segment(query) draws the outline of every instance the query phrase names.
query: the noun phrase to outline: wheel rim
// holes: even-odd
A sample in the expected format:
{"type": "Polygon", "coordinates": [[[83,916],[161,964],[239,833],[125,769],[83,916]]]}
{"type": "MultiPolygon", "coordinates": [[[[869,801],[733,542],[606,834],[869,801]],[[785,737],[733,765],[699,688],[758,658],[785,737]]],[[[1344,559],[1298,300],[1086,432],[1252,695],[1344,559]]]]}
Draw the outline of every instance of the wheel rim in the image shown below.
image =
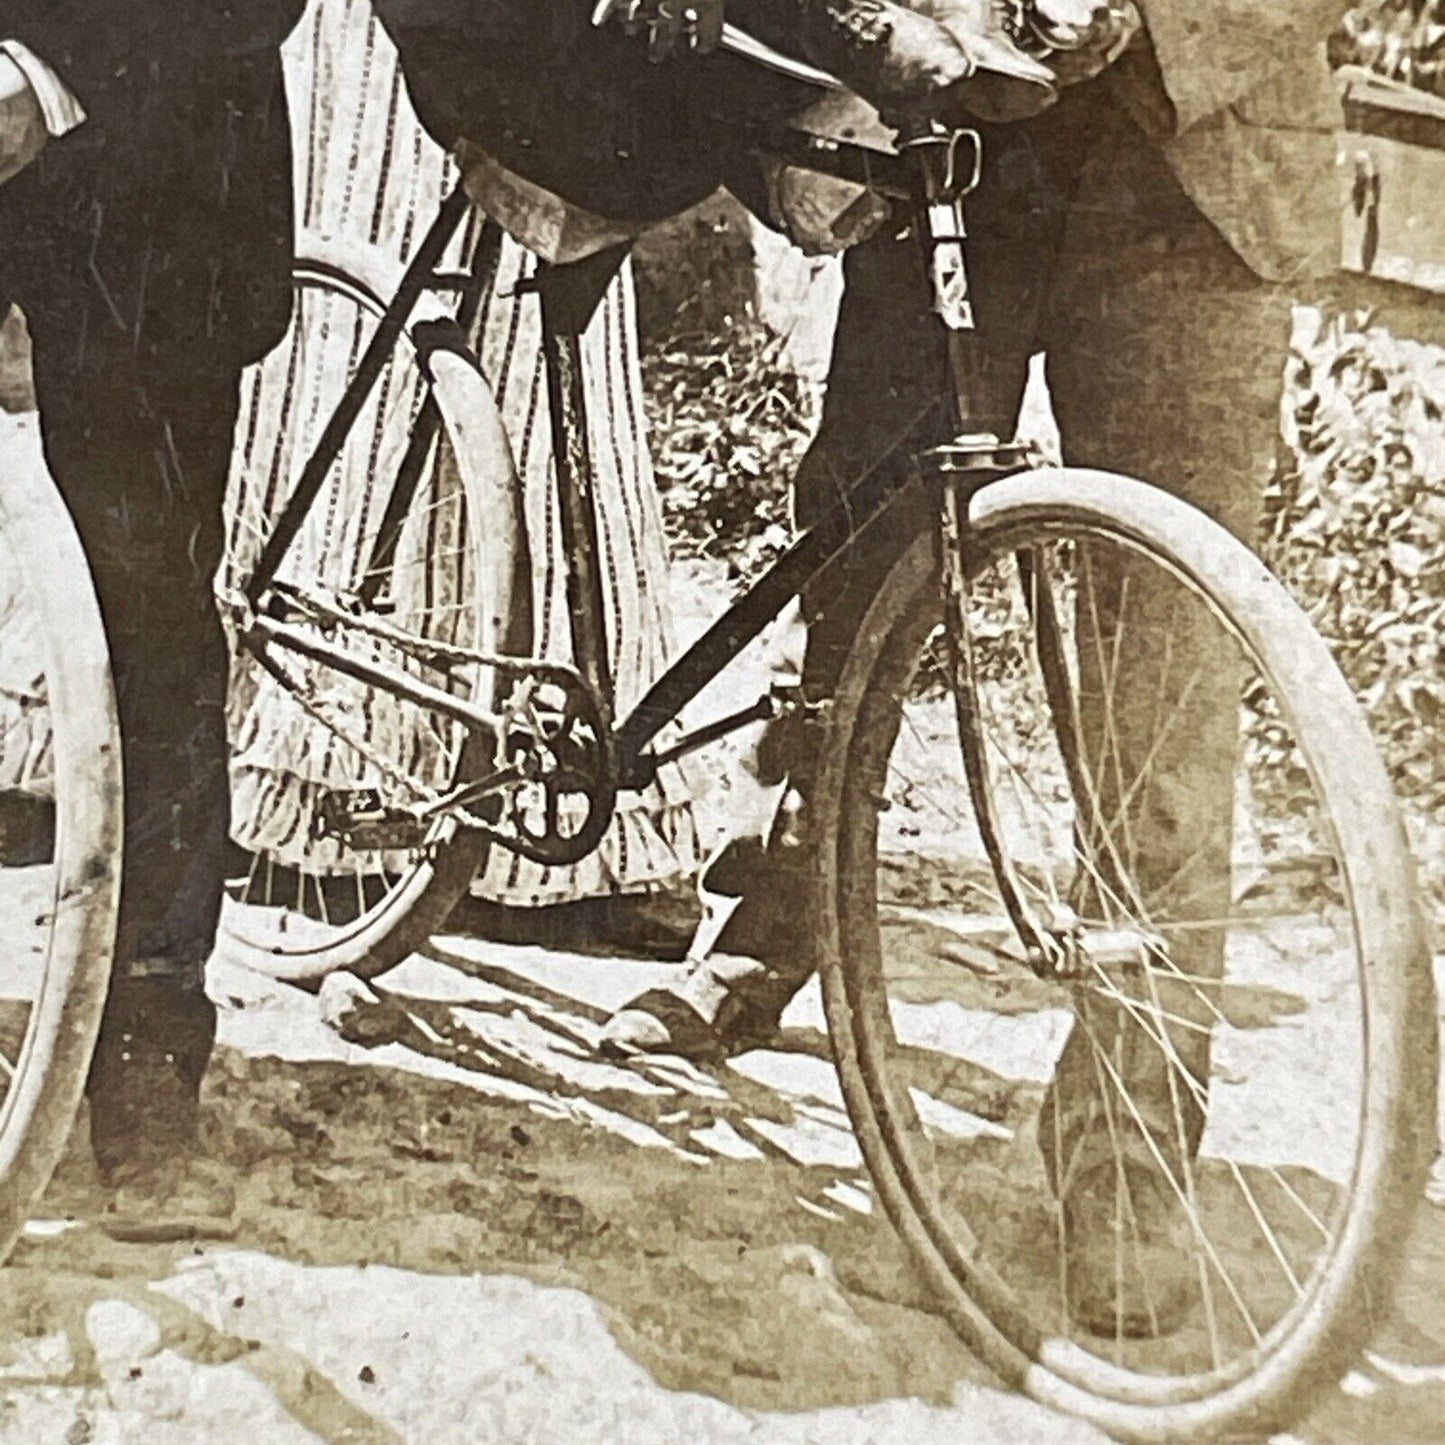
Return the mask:
{"type": "Polygon", "coordinates": [[[122,839],[120,745],[105,636],[81,545],[53,485],[38,462],[8,474],[0,501],[0,726],[0,915],[7,946],[0,962],[0,1261],[5,1255],[54,1167],[71,1130],[103,1005],[115,943],[122,839]]]}
{"type": "MultiPolygon", "coordinates": [[[[1038,1055],[1031,1086],[1039,1096],[1056,1063],[1045,1045],[1059,1046],[1058,1029],[1041,1045],[1037,1020],[1051,1009],[1062,1011],[1056,985],[1040,983],[1018,961],[1018,933],[1005,923],[1008,912],[990,876],[958,866],[966,859],[956,839],[974,829],[976,863],[983,861],[970,799],[957,762],[948,788],[940,785],[929,754],[958,748],[956,720],[946,699],[912,686],[908,644],[920,644],[930,630],[926,622],[915,618],[910,626],[898,626],[879,651],[878,679],[882,691],[904,691],[907,697],[897,731],[885,744],[868,741],[868,718],[861,720],[850,759],[853,801],[845,804],[840,871],[840,937],[866,943],[849,951],[843,973],[853,1037],[868,1111],[912,1212],[924,1226],[942,1267],[963,1281],[965,1291],[1005,1335],[1023,1361],[1038,1361],[1067,1386],[1118,1400],[1160,1405],[1215,1397],[1259,1372],[1294,1339],[1324,1294],[1342,1287],[1340,1261],[1355,1256],[1360,1221],[1351,1184],[1376,1167],[1372,1154],[1380,1128],[1366,1129],[1366,1042],[1371,1010],[1350,903],[1353,880],[1339,855],[1330,870],[1311,875],[1314,886],[1343,892],[1333,911],[1316,908],[1316,936],[1325,918],[1332,938],[1344,945],[1352,963],[1344,982],[1317,966],[1307,983],[1317,985],[1314,994],[1300,995],[1301,979],[1293,979],[1293,994],[1279,986],[1289,960],[1262,963],[1257,955],[1272,925],[1297,940],[1310,910],[1298,899],[1269,919],[1257,909],[1246,925],[1235,891],[1230,894],[1226,929],[1233,952],[1222,982],[1201,990],[1170,980],[1198,1009],[1200,992],[1208,994],[1214,1010],[1201,1012],[1213,1046],[1203,1099],[1208,1115],[1199,1152],[1177,1151],[1187,1166],[1154,1160],[1157,1175],[1177,1174],[1186,1194],[1195,1192],[1194,1213],[1207,1215],[1201,1238],[1189,1238],[1207,1262],[1200,1288],[1201,1314],[1216,1316],[1191,1338],[1187,1329],[1149,1342],[1083,1337],[1067,1311],[1068,1282],[1059,1280],[1061,1215],[1043,1167],[1036,1167],[1031,1182],[1020,1173],[1021,1160],[1005,1161],[1006,1152],[1022,1153],[1020,1121],[1006,1109],[993,1120],[979,1106],[980,1075],[999,1053],[998,1039],[1011,1034],[1018,1049],[1033,1024],[1038,1055]],[[1342,1136],[1330,1095],[1316,1097],[1315,1121],[1336,1117],[1324,1131],[1329,1160],[1319,1152],[1320,1132],[1296,1131],[1290,1139],[1283,1128],[1243,1131],[1258,1103],[1258,1083],[1272,1071],[1281,1078],[1292,1053],[1281,1045],[1290,1029],[1305,1035],[1325,1028],[1327,1014],[1342,1012],[1344,993],[1352,1000],[1356,1043],[1353,1063],[1334,1053],[1336,1099],[1343,1093],[1353,1100],[1347,1139],[1342,1136]],[[1237,1290],[1247,1307],[1271,1291],[1259,1288],[1257,1262],[1248,1276],[1249,1290],[1239,1289],[1237,1254],[1253,1230],[1259,1251],[1271,1258],[1284,1286],[1284,1299],[1246,1318],[1232,1295],[1237,1290]],[[971,976],[965,988],[940,979],[938,961],[951,948],[975,967],[998,970],[986,984],[971,976]],[[949,1118],[937,1081],[939,1058],[948,1058],[975,1093],[963,1087],[955,1096],[955,1116],[949,1118]],[[1320,1238],[1307,1246],[1278,1227],[1262,1228],[1257,1213],[1270,1225],[1280,1212],[1290,1212],[1320,1238]],[[938,1015],[954,1008],[959,1029],[975,1031],[966,1044],[947,1046],[939,1032],[938,1015]],[[944,799],[931,831],[949,847],[930,856],[925,794],[944,799]],[[950,1160],[967,1181],[967,1200],[949,1196],[950,1183],[941,1182],[950,1160]],[[1233,1236],[1216,1262],[1208,1258],[1205,1246],[1220,1232],[1233,1236]],[[1305,1196],[1321,1189],[1320,1180],[1331,1180],[1333,1209],[1305,1196]],[[1017,1260],[1031,1259],[1036,1273],[1047,1278],[1020,1281],[1017,1260]],[[932,1053],[933,1087],[919,1085],[919,1067],[932,1053]],[[883,866],[868,876],[874,826],[883,866]],[[1225,1205],[1244,1218],[1227,1231],[1210,1222],[1226,1219],[1225,1205]],[[935,865],[907,875],[908,860],[921,856],[935,865]],[[990,1137],[990,1124],[1012,1130],[1012,1140],[990,1137]],[[902,972],[921,963],[929,965],[909,983],[902,972]],[[1280,1197],[1276,1202],[1261,1200],[1265,1180],[1280,1197]],[[1233,1346],[1231,1332],[1243,1332],[1247,1349],[1233,1346]],[[979,1035],[979,1020],[995,1035],[992,1044],[979,1035]],[[926,1148],[915,1147],[916,1129],[929,1140],[926,1148]],[[1001,1013],[996,996],[1009,995],[1009,1006],[1001,1013]],[[963,1147],[959,1133],[970,1133],[975,1141],[963,1147]],[[1220,1185],[1222,1175],[1226,1196],[1213,1203],[1220,1185]],[[1271,1020],[1270,1008],[1292,1011],[1271,1020]],[[933,957],[924,942],[933,929],[933,957]],[[1041,1303],[1041,1295],[1052,1295],[1052,1308],[1041,1303]],[[1241,1316],[1236,1326],[1227,1318],[1230,1311],[1241,1316]],[[875,799],[889,805],[879,812],[875,799]]],[[[1010,852],[1031,866],[1024,869],[1035,903],[1068,903],[1066,881],[1046,866],[1049,854],[1066,856],[1076,872],[1081,870],[1070,816],[1059,818],[1058,795],[1072,805],[1068,773],[1056,744],[1052,770],[1040,757],[1037,741],[1020,736],[1020,719],[1047,717],[1047,699],[1034,666],[1032,696],[1019,678],[1022,658],[1038,654],[1029,607],[1023,606],[1016,569],[1008,587],[995,586],[983,574],[974,580],[971,615],[985,641],[992,670],[980,688],[980,706],[987,711],[991,701],[1009,704],[998,711],[1013,717],[1011,749],[1026,741],[1029,768],[1004,767],[995,746],[989,767],[996,784],[1006,771],[1014,816],[1003,825],[1010,852]],[[1048,820],[1047,837],[1026,822],[1031,809],[1048,820]],[[1030,644],[1008,660],[1009,649],[1022,635],[1030,644]],[[1018,806],[1021,795],[1032,809],[1018,806]]],[[[1249,807],[1261,812],[1258,797],[1274,775],[1309,776],[1296,741],[1282,753],[1277,735],[1283,720],[1255,699],[1250,706],[1249,739],[1240,781],[1249,807]]],[[[1272,839],[1273,854],[1253,858],[1264,891],[1255,896],[1268,904],[1270,883],[1282,877],[1281,850],[1295,857],[1305,853],[1297,828],[1285,828],[1272,839]]],[[[1110,1000],[1111,1013],[1127,1017],[1140,1035],[1151,1018],[1159,1039],[1167,1046],[1181,1030],[1177,1021],[1161,1027],[1158,1016],[1178,1011],[1131,994],[1129,1009],[1110,1000]]],[[[1063,608],[1076,618],[1083,593],[1076,562],[1054,571],[1073,589],[1063,608]]],[[[1126,1090],[1104,1070],[1100,1096],[1121,1099],[1126,1090]]],[[[1015,1103],[1027,1092],[1015,1079],[1009,1083],[1015,1103]]],[[[1218,914],[1175,920],[1202,925],[1218,914]]],[[[1135,1168],[1124,1169],[1126,1201],[1135,1168]]],[[[1170,572],[1169,586],[1183,587],[1177,570],[1170,572]]],[[[1012,1114],[1024,1116],[1028,1108],[1020,1103],[1012,1114]]],[[[1008,556],[1008,548],[1000,538],[999,556],[1008,556]]],[[[1094,880],[1095,901],[1105,890],[1094,880]]],[[[1161,924],[1157,906],[1149,924],[1161,924]]],[[[1107,681],[1108,667],[1093,670],[1107,681]]],[[[1236,871],[1249,858],[1234,858],[1236,871]]],[[[1109,637],[1108,628],[1088,630],[1109,637]]],[[[1118,1222],[1128,1226],[1121,1206],[1118,1222]]],[[[1103,650],[1106,663],[1114,649],[1103,650]]]]}
{"type": "MultiPolygon", "coordinates": [[[[435,802],[465,767],[466,735],[460,725],[319,666],[286,659],[281,676],[239,653],[232,683],[234,831],[247,856],[232,883],[222,926],[251,962],[296,978],[314,977],[345,962],[354,967],[431,888],[437,858],[455,839],[455,823],[439,818],[403,844],[361,847],[330,832],[318,837],[318,819],[364,790],[391,810],[435,802]]],[[[313,604],[331,642],[457,695],[490,702],[495,681],[485,669],[428,662],[336,616],[377,583],[385,625],[416,640],[485,649],[494,647],[497,608],[488,606],[483,543],[463,479],[439,427],[392,558],[381,568],[368,569],[369,543],[379,532],[386,493],[377,479],[397,476],[430,389],[411,349],[401,344],[387,364],[355,424],[283,573],[304,608],[313,604]]],[[[309,275],[298,293],[290,337],[265,363],[256,391],[286,396],[274,437],[249,450],[232,478],[230,578],[243,578],[280,503],[272,476],[295,475],[376,324],[381,307],[363,291],[309,275]]]]}

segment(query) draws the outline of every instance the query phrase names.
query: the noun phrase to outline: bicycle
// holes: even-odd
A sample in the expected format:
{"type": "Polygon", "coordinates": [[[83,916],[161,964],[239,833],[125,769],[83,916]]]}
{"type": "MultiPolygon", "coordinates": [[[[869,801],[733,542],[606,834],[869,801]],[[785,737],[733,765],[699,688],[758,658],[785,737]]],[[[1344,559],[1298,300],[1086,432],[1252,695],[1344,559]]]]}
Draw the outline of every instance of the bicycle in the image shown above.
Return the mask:
{"type": "MultiPolygon", "coordinates": [[[[619,719],[612,707],[579,339],[617,256],[543,270],[528,284],[541,307],[575,664],[535,661],[526,546],[509,452],[468,333],[496,270],[497,232],[466,228],[468,201],[455,189],[396,285],[317,260],[302,266],[302,298],[345,360],[343,389],[290,492],[277,485],[275,519],[221,587],[245,688],[268,687],[329,741],[304,790],[237,884],[226,927],[248,960],[279,976],[311,983],[342,966],[370,976],[396,963],[440,922],[492,847],[548,865],[579,860],[598,844],[618,796],[682,754],[763,718],[811,713],[818,731],[808,898],[830,1037],[845,1101],[877,1194],[958,1333],[1007,1383],[1127,1440],[1202,1438],[1277,1427],[1357,1355],[1400,1261],[1399,1237],[1435,1148],[1436,1014],[1426,941],[1399,811],[1352,694],[1305,616],[1246,547],[1169,494],[1123,476],[1040,465],[1026,445],[970,430],[965,200],[982,176],[977,134],[926,127],[881,144],[835,116],[765,137],[779,155],[910,204],[951,350],[947,394],[960,410],[957,438],[917,456],[911,476],[863,476],[619,719]],[[1153,754],[1127,779],[1108,725],[1126,623],[1169,660],[1169,635],[1106,585],[1125,565],[1234,651],[1242,741],[1227,896],[1140,881],[1129,814],[1153,754]],[[1072,1322],[1063,1218],[1038,1131],[1066,1038],[1088,1049],[1115,1153],[1124,1134],[1151,1151],[1129,1162],[1177,1197],[1187,1219],[1200,1305],[1180,1326],[1093,1336],[1072,1322]],[[924,495],[931,515],[875,594],[831,701],[819,710],[785,687],[660,745],[662,731],[817,575],[905,499],[924,495]],[[1163,1060],[1174,1134],[1159,1139],[1130,1088],[1128,1041],[1163,1060]],[[297,565],[299,539],[321,525],[346,529],[345,568],[310,577],[297,565]],[[1339,1069],[1317,1089],[1278,1089],[1302,1060],[1339,1069]],[[1226,951],[1223,973],[1195,970],[1204,936],[1226,951]],[[388,407],[405,416],[404,445],[383,444],[388,407]],[[987,1034],[1009,1014],[1007,1065],[987,1034]],[[355,467],[368,483],[362,507],[342,483],[355,467]]],[[[35,1071],[63,1103],[88,1013],[63,1054],[27,1044],[9,1092],[35,1071]]],[[[1140,1252],[1129,1172],[1115,1159],[1114,1246],[1121,1279],[1140,1252]]],[[[14,1223],[34,1197],[49,1147],[34,1130],[29,1173],[5,1174],[14,1223]]],[[[1155,737],[1189,724],[1185,656],[1155,737]]],[[[752,45],[753,57],[810,86],[835,88],[829,77],[752,45]]],[[[70,877],[72,840],[65,825],[47,867],[70,877]]],[[[77,938],[58,934],[51,941],[61,984],[77,938]]],[[[112,860],[114,838],[99,830],[86,857],[112,860]]],[[[96,889],[91,938],[103,935],[105,888],[96,889]]],[[[53,688],[66,680],[66,657],[52,649],[53,688]]],[[[111,747],[99,728],[77,734],[85,746],[111,747]]]]}

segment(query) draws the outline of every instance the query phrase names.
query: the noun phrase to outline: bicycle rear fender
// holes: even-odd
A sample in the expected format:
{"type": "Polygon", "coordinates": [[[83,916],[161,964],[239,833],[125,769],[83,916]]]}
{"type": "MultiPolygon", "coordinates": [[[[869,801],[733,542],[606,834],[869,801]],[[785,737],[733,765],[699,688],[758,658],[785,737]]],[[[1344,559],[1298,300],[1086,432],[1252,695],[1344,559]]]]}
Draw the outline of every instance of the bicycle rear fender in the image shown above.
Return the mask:
{"type": "Polygon", "coordinates": [[[488,634],[477,641],[481,650],[520,656],[531,655],[533,638],[531,562],[521,482],[503,420],[492,389],[469,350],[442,345],[422,350],[445,432],[467,496],[479,519],[486,539],[486,556],[478,562],[490,571],[497,585],[489,591],[488,634]]]}
{"type": "MultiPolygon", "coordinates": [[[[486,536],[487,556],[479,561],[493,581],[485,633],[477,640],[479,649],[530,657],[533,637],[532,573],[522,487],[497,401],[451,311],[435,292],[423,292],[402,338],[430,380],[451,455],[457,465],[463,487],[486,536]]],[[[298,238],[296,275],[314,274],[349,292],[379,317],[400,288],[406,267],[402,261],[374,247],[337,235],[310,233],[298,238]]]]}

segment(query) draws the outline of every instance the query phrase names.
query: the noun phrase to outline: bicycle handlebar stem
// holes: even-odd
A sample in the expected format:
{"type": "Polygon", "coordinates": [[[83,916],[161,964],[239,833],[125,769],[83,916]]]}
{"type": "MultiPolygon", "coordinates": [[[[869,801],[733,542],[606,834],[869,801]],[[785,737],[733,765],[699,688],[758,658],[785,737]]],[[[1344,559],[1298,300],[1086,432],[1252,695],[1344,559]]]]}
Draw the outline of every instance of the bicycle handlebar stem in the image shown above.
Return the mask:
{"type": "Polygon", "coordinates": [[[926,235],[935,311],[951,332],[971,331],[975,325],[966,258],[967,230],[963,199],[976,188],[981,175],[982,141],[976,130],[945,130],[930,124],[900,138],[900,152],[914,154],[921,172],[923,205],[920,220],[926,235]],[[959,150],[966,141],[970,152],[967,169],[961,168],[959,150]]]}
{"type": "Polygon", "coordinates": [[[933,309],[948,332],[949,369],[958,423],[963,429],[955,445],[978,450],[980,460],[988,467],[995,465],[1000,439],[1014,435],[1016,416],[996,415],[992,394],[985,384],[983,360],[984,341],[979,337],[967,256],[966,198],[978,187],[982,176],[983,142],[977,130],[946,129],[933,124],[920,124],[913,133],[900,138],[900,152],[915,155],[921,174],[919,224],[922,229],[933,296],[933,309]]]}

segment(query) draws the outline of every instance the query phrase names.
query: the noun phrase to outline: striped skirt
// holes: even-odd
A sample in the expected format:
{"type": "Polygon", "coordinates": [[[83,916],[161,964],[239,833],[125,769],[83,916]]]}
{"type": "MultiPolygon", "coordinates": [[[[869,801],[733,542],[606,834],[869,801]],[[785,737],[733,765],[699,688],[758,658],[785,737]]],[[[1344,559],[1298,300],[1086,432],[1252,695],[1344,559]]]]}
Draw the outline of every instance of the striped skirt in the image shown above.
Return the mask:
{"type": "MultiPolygon", "coordinates": [[[[411,110],[393,50],[364,0],[313,0],[287,47],[288,90],[296,147],[299,246],[305,254],[334,257],[342,266],[359,254],[377,274],[398,278],[456,177],[451,161],[425,134],[411,110]]],[[[659,505],[647,444],[630,269],[614,280],[582,341],[605,592],[607,632],[620,712],[641,697],[666,664],[668,649],[668,568],[659,505]]],[[[354,362],[359,331],[304,295],[286,340],[246,377],[228,500],[232,577],[254,557],[259,538],[296,479],[354,362]]],[[[509,237],[472,339],[505,421],[522,487],[531,548],[537,651],[549,660],[570,661],[571,645],[537,299],[516,293],[517,283],[535,271],[537,260],[509,237]]],[[[283,691],[246,673],[232,699],[234,827],[238,842],[289,863],[324,869],[330,860],[307,826],[323,789],[354,784],[355,758],[342,770],[314,721],[283,691]]],[[[603,844],[578,866],[548,869],[494,850],[475,888],[494,901],[532,905],[650,887],[693,871],[700,855],[692,786],[682,768],[667,767],[647,791],[625,795],[603,844]]],[[[290,564],[300,573],[325,576],[344,571],[377,469],[403,445],[411,410],[375,396],[359,421],[290,564]]],[[[475,217],[450,263],[475,235],[475,217]]],[[[392,725],[404,735],[406,718],[397,712],[392,725]]]]}

